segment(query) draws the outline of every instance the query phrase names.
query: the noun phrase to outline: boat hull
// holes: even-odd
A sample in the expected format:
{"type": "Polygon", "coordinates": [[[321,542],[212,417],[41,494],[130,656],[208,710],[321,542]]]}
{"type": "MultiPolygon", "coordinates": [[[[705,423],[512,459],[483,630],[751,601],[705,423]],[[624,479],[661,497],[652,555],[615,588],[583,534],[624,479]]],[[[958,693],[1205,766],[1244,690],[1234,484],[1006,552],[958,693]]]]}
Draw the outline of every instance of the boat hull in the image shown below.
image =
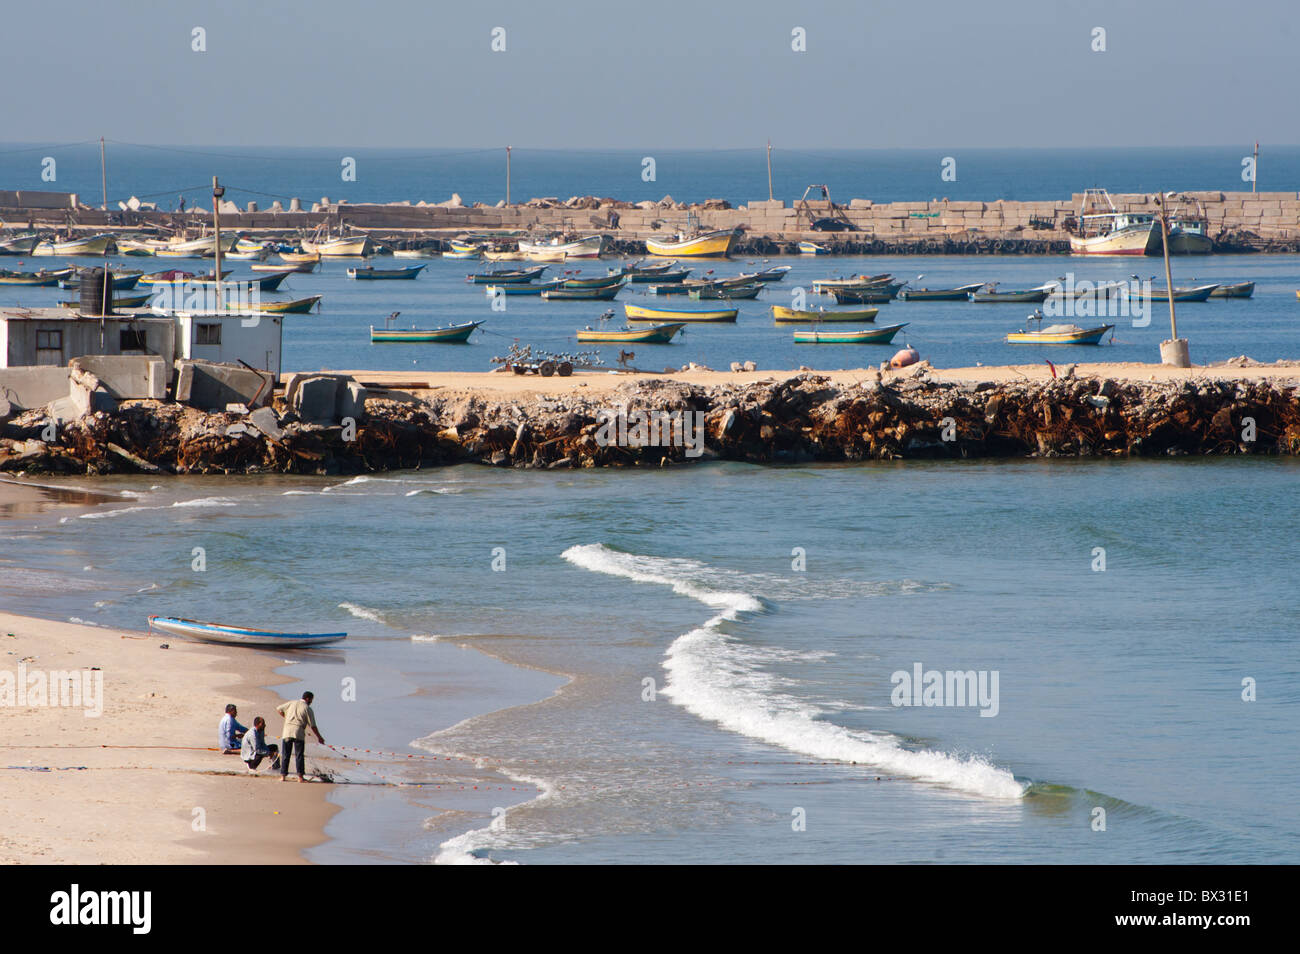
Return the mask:
{"type": "Polygon", "coordinates": [[[810,330],[793,332],[794,342],[804,344],[890,344],[895,336],[908,322],[896,325],[860,331],[828,331],[810,330]]]}
{"type": "Polygon", "coordinates": [[[1086,329],[1076,332],[1049,333],[1039,332],[1014,332],[1007,335],[1005,339],[1007,343],[1016,344],[1050,345],[1098,345],[1102,337],[1115,326],[1105,325],[1098,328],[1086,329]]]}
{"type": "Polygon", "coordinates": [[[347,633],[326,633],[318,634],[265,631],[224,625],[187,619],[149,616],[150,630],[157,629],[171,634],[195,639],[206,642],[272,648],[301,648],[325,645],[346,639],[347,633]]]}
{"type": "Polygon", "coordinates": [[[661,241],[653,239],[645,239],[647,251],[650,255],[668,257],[727,257],[738,236],[738,230],[720,230],[680,241],[661,241]]]}
{"type": "Polygon", "coordinates": [[[772,306],[774,321],[778,323],[798,323],[803,324],[823,322],[873,322],[879,311],[879,308],[870,308],[821,311],[798,310],[779,306],[772,306]]]}
{"type": "Polygon", "coordinates": [[[685,326],[684,322],[655,325],[644,329],[614,330],[616,331],[590,330],[577,331],[576,335],[578,343],[669,343],[676,334],[685,326]]]}
{"type": "Polygon", "coordinates": [[[465,343],[475,329],[484,322],[479,321],[441,329],[377,329],[372,326],[370,330],[371,343],[465,343]]]}
{"type": "Polygon", "coordinates": [[[649,308],[625,303],[624,308],[628,321],[685,322],[736,322],[739,309],[688,310],[649,308]]]}

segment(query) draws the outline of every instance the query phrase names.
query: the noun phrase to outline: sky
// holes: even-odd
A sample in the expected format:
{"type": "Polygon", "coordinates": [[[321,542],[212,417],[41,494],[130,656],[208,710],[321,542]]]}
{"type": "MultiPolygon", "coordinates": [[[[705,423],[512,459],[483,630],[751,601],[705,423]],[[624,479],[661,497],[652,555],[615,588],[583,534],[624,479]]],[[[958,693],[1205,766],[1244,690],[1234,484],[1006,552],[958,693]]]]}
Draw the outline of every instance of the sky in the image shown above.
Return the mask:
{"type": "Polygon", "coordinates": [[[801,148],[1097,147],[1297,143],[1300,126],[1300,5],[1293,0],[1141,0],[967,0],[802,0],[604,0],[472,0],[221,0],[46,0],[5,4],[6,73],[23,81],[7,85],[0,139],[10,143],[76,141],[100,137],[150,144],[440,148],[515,145],[540,149],[723,149],[765,143],[801,148]],[[200,28],[205,50],[193,49],[200,28]]]}

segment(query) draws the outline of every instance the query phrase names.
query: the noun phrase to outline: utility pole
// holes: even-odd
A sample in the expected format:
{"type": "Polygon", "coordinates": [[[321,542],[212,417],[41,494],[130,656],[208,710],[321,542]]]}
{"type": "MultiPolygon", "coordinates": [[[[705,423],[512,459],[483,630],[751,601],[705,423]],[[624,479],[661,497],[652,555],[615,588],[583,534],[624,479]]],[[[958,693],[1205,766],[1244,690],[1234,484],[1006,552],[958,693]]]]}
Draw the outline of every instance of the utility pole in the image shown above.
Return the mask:
{"type": "Polygon", "coordinates": [[[507,145],[506,150],[506,204],[508,207],[511,203],[511,155],[512,147],[507,145]]]}
{"type": "Polygon", "coordinates": [[[107,211],[106,171],[105,144],[105,140],[101,136],[101,181],[103,200],[103,210],[107,211]]]}
{"type": "Polygon", "coordinates": [[[219,217],[219,206],[224,193],[224,187],[219,186],[218,177],[214,175],[212,182],[214,237],[215,285],[217,306],[220,311],[223,307],[222,286],[221,282],[222,274],[221,243],[219,217]]]}
{"type": "Polygon", "coordinates": [[[771,160],[772,150],[772,146],[769,138],[767,145],[767,172],[769,188],[769,201],[772,201],[774,197],[773,193],[772,174],[771,160]]]}
{"type": "Polygon", "coordinates": [[[1176,325],[1174,291],[1171,275],[1167,210],[1167,196],[1159,195],[1155,199],[1159,212],[1159,218],[1161,229],[1164,266],[1166,277],[1166,287],[1171,324],[1171,340],[1160,343],[1161,363],[1181,368],[1190,368],[1190,361],[1188,343],[1186,339],[1179,339],[1176,325]]]}

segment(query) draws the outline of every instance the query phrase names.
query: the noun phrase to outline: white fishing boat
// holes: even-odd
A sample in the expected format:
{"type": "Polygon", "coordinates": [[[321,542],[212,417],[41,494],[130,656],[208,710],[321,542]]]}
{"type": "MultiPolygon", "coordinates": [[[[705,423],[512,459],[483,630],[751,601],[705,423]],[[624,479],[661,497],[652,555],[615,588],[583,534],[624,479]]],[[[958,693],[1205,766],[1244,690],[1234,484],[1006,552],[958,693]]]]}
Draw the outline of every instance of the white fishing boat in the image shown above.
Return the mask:
{"type": "Polygon", "coordinates": [[[527,256],[546,255],[553,257],[539,260],[553,261],[555,255],[561,255],[565,258],[596,258],[608,250],[610,241],[606,236],[598,234],[571,241],[564,241],[561,235],[538,241],[519,240],[518,245],[519,251],[527,256]]]}
{"type": "Polygon", "coordinates": [[[318,254],[325,257],[337,257],[366,256],[370,254],[373,248],[373,244],[368,234],[359,236],[337,237],[317,242],[306,240],[301,241],[301,247],[305,252],[318,254]]]}
{"type": "Polygon", "coordinates": [[[37,244],[31,253],[34,257],[77,256],[100,256],[108,254],[108,249],[113,246],[114,238],[109,232],[96,235],[63,241],[48,241],[37,244]]]}
{"type": "Polygon", "coordinates": [[[8,236],[0,238],[0,255],[31,255],[39,240],[37,233],[30,233],[8,236]]]}
{"type": "Polygon", "coordinates": [[[1087,189],[1079,212],[1076,230],[1070,237],[1071,253],[1081,255],[1116,255],[1135,256],[1161,253],[1161,239],[1159,223],[1152,213],[1119,212],[1105,189],[1087,189]]]}

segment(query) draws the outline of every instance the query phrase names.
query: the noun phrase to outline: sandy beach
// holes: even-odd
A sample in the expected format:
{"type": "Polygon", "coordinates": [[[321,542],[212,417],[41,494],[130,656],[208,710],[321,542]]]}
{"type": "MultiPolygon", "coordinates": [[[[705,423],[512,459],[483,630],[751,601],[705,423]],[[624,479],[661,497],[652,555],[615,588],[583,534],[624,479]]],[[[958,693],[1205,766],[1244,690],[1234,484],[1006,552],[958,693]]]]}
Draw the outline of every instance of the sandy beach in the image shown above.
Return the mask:
{"type": "MultiPolygon", "coordinates": [[[[476,395],[497,400],[514,396],[522,400],[575,393],[581,389],[589,393],[613,390],[626,384],[650,381],[676,381],[697,386],[744,385],[784,380],[805,372],[797,370],[758,370],[751,372],[692,370],[667,373],[630,373],[599,371],[575,371],[571,377],[524,375],[496,372],[437,372],[339,371],[369,385],[410,391],[433,390],[456,396],[476,395]]],[[[1271,364],[1221,364],[1181,369],[1159,364],[1103,362],[1074,364],[1062,362],[1055,364],[1056,374],[1063,375],[1072,367],[1077,377],[1111,378],[1118,381],[1169,382],[1215,380],[1300,380],[1300,361],[1271,364]]],[[[967,383],[987,382],[997,384],[1024,381],[1043,382],[1051,379],[1054,371],[1044,362],[1032,364],[943,368],[925,367],[934,380],[967,383]]],[[[813,372],[840,386],[875,379],[878,368],[863,368],[813,372]]],[[[914,374],[916,366],[883,372],[884,381],[914,374]]]]}
{"type": "MultiPolygon", "coordinates": [[[[5,727],[0,768],[5,793],[0,805],[0,864],[301,864],[304,850],[325,840],[322,828],[337,809],[326,801],[327,784],[280,783],[264,762],[260,777],[247,777],[239,757],[216,752],[217,726],[227,702],[234,702],[245,725],[258,713],[268,719],[268,736],[280,732],[276,693],[261,687],[289,681],[273,672],[276,656],[186,642],[176,638],[0,614],[1,672],[48,680],[49,672],[92,671],[81,680],[86,692],[78,705],[30,705],[0,709],[5,727]],[[102,677],[102,696],[92,690],[102,677]]],[[[20,493],[10,486],[0,485],[0,503],[20,493]]],[[[321,747],[308,745],[308,769],[321,747]]]]}

